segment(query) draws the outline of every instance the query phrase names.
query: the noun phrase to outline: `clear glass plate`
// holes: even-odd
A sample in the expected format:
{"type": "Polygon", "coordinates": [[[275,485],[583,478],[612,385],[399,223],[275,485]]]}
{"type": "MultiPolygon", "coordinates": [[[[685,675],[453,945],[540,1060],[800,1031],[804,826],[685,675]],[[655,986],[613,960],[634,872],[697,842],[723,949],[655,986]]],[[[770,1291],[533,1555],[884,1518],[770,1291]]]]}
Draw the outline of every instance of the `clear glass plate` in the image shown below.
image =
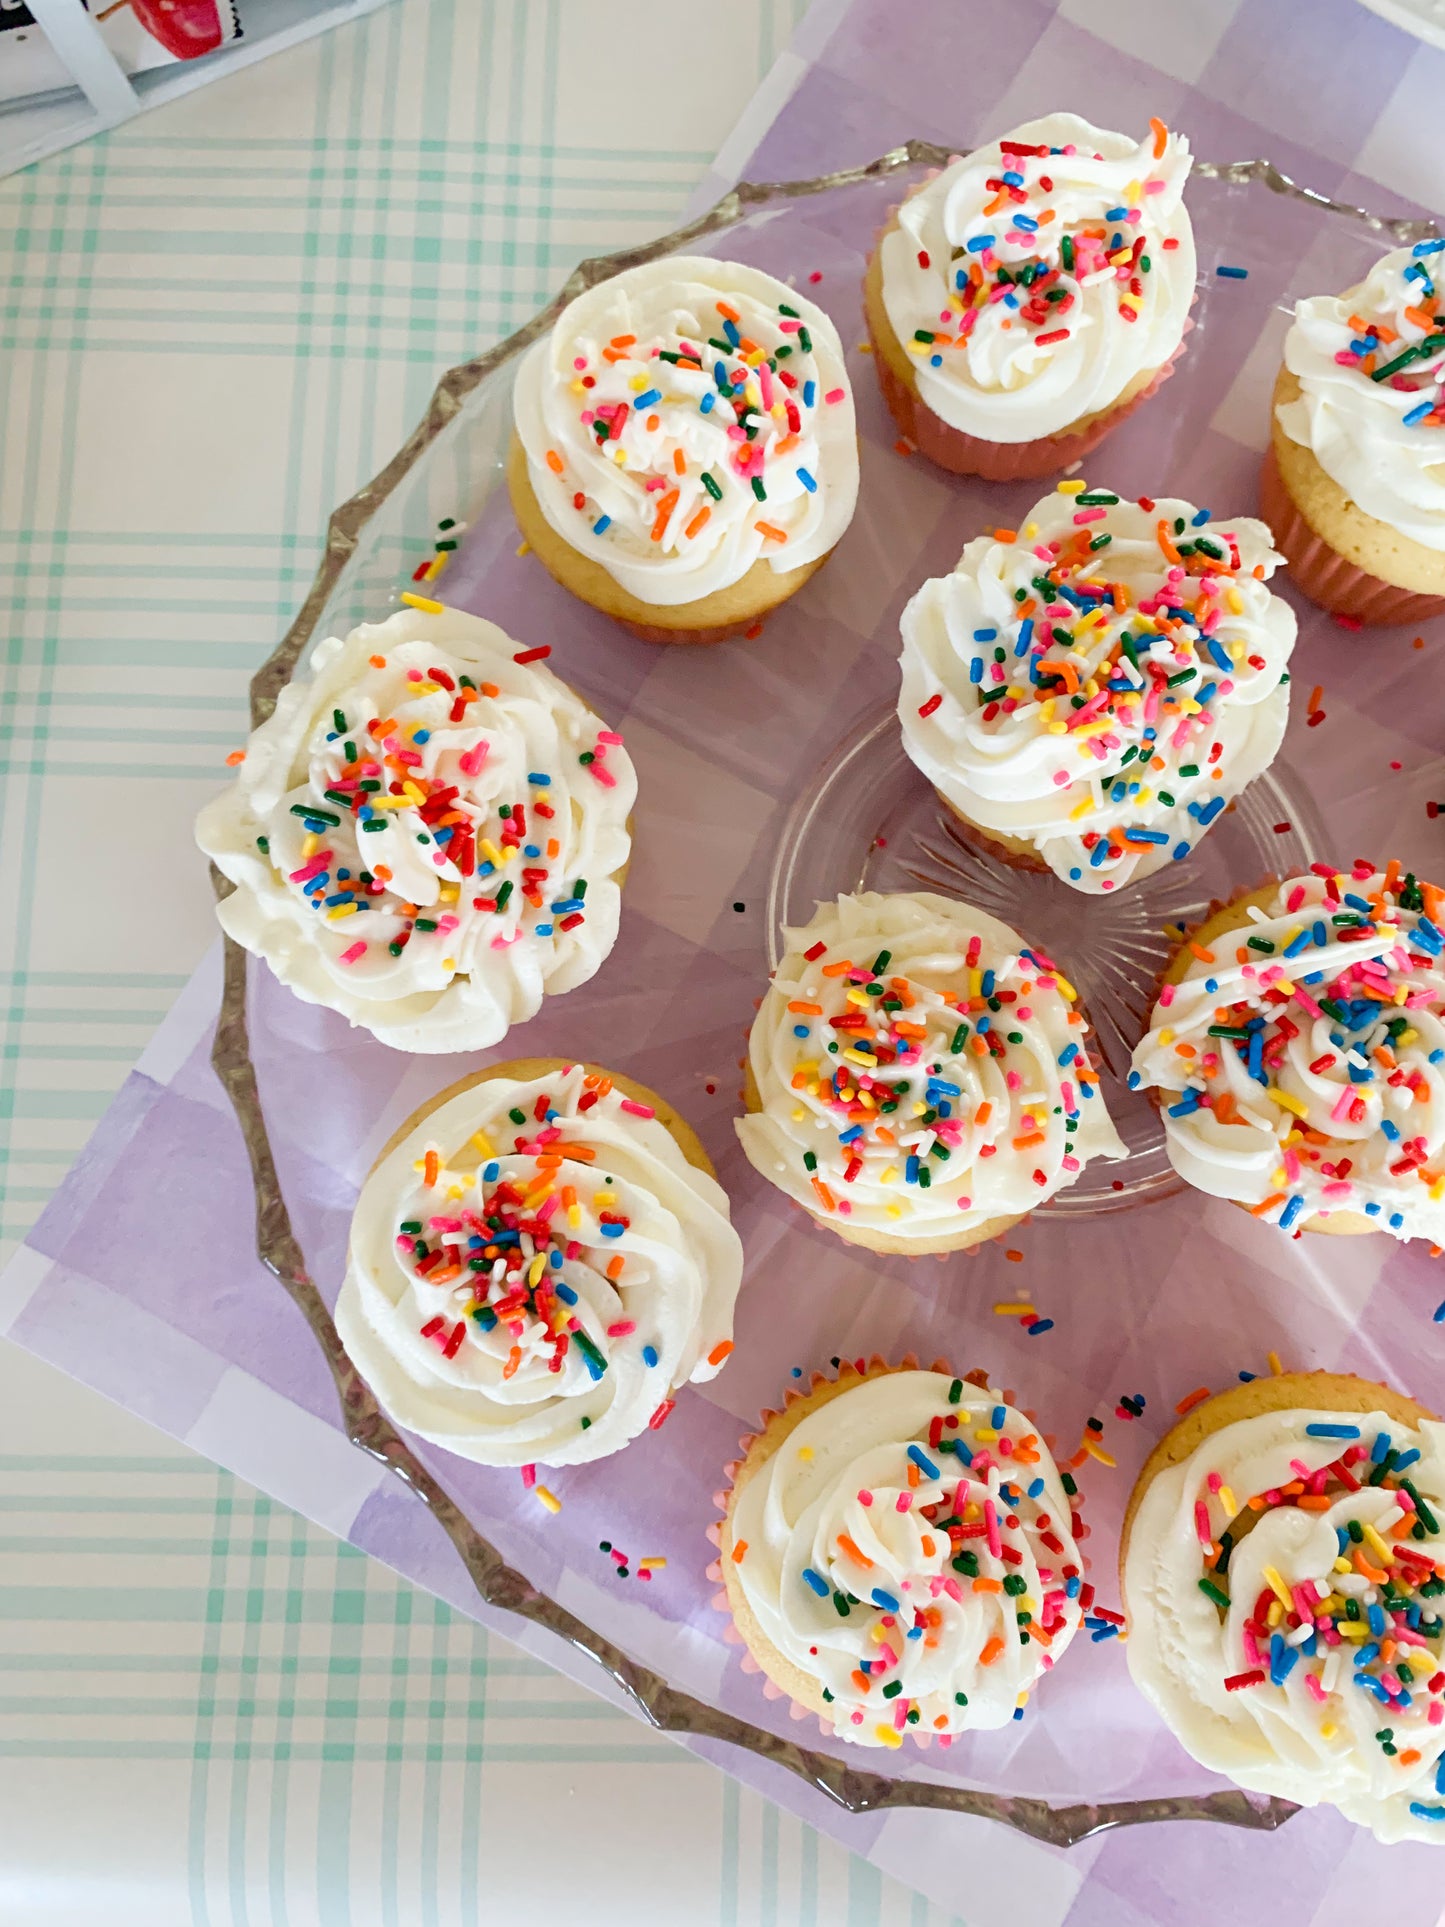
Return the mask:
{"type": "Polygon", "coordinates": [[[1125,1081],[1132,1049],[1145,1031],[1157,980],[1176,943],[1170,933],[1196,923],[1244,881],[1297,872],[1322,856],[1324,829],[1302,779],[1280,761],[1248,788],[1199,841],[1189,858],[1111,896],[1087,897],[1048,874],[1010,867],[970,840],[905,753],[895,709],[890,705],[865,721],[831,753],[799,797],[787,821],[769,882],[770,967],[781,960],[783,928],[807,923],[817,903],[844,893],[930,891],[970,903],[1007,923],[1066,967],[1091,1021],[1106,1077],[1103,1094],[1130,1155],[1122,1166],[1097,1159],[1035,1214],[1074,1217],[1129,1206],[1181,1188],[1168,1160],[1158,1112],[1144,1093],[1130,1091],[1125,1081]]]}
{"type": "MultiPolygon", "coordinates": [[[[667,1620],[662,1586],[646,1604],[591,1588],[570,1567],[542,1586],[528,1572],[551,1571],[599,1492],[628,1482],[628,1453],[570,1484],[562,1521],[517,1513],[511,1486],[408,1440],[386,1418],[343,1351],[306,1253],[333,1292],[344,1245],[345,1178],[397,1074],[383,1047],[334,1026],[319,1057],[295,1047],[314,1019],[229,943],[214,1061],[243,1128],[256,1192],[258,1253],[306,1318],[335,1378],[345,1431],[424,1501],[457,1549],[481,1599],[545,1628],[591,1658],[655,1727],[728,1743],[784,1768],[851,1813],[918,1806],[985,1816],[1060,1846],[1116,1825],[1190,1817],[1256,1829],[1276,1827],[1296,1809],[1219,1787],[1180,1755],[1168,1785],[1101,1783],[1092,1739],[1115,1691],[1089,1683],[1084,1661],[1053,1683],[1042,1757],[994,1734],[992,1750],[892,1761],[893,1772],[835,1740],[800,1741],[801,1729],[732,1672],[702,1697],[674,1683],[707,1612],[695,1541],[706,1524],[716,1461],[670,1463],[667,1502],[681,1508],[678,1601],[667,1620]]],[[[827,572],[771,620],[761,642],[727,644],[771,689],[776,715],[756,699],[745,711],[748,738],[768,740],[751,773],[788,812],[771,878],[767,934],[724,916],[708,939],[706,998],[730,998],[726,1021],[696,1047],[730,1056],[781,920],[805,921],[815,899],[866,881],[888,888],[930,883],[995,908],[1069,961],[1097,1019],[1111,1071],[1120,1073],[1164,945],[1163,922],[1196,914],[1217,891],[1312,857],[1324,844],[1308,791],[1320,774],[1275,767],[1178,870],[1106,904],[986,863],[961,848],[903,756],[891,714],[897,661],[884,613],[845,673],[856,731],[810,776],[826,743],[807,734],[818,685],[787,686],[795,654],[847,631],[849,611],[828,603],[840,582],[901,599],[906,580],[951,565],[980,510],[971,485],[888,468],[887,445],[864,462],[864,508],[827,572]],[[891,495],[907,502],[932,501],[940,544],[925,569],[882,536],[891,495]],[[840,768],[867,776],[840,788],[840,768]]],[[[458,606],[481,608],[519,635],[538,620],[566,632],[568,678],[611,716],[648,683],[660,657],[574,603],[519,559],[503,481],[516,359],[575,294],[640,261],[678,251],[729,251],[780,273],[828,257],[854,265],[894,201],[946,152],[915,141],[869,165],[817,180],[741,186],[691,225],[644,248],[581,264],[553,303],[505,342],[442,378],[422,424],[377,478],[332,516],[322,566],[294,625],[252,684],[253,720],[262,721],[313,640],[384,615],[430,557],[442,517],[466,524],[466,540],[437,590],[458,606]]],[[[1189,352],[1165,395],[1118,430],[1096,462],[1120,489],[1149,492],[1163,472],[1183,474],[1244,354],[1296,294],[1352,284],[1383,246],[1424,237],[1428,224],[1373,216],[1296,187],[1266,162],[1197,165],[1190,200],[1214,259],[1247,264],[1255,282],[1201,280],[1189,352]],[[1274,273],[1275,234],[1288,227],[1299,286],[1274,273]]],[[[1058,1201],[1061,1214],[1162,1196],[1168,1184],[1146,1108],[1118,1104],[1134,1156],[1097,1191],[1058,1201]]],[[[837,1286],[832,1343],[893,1348],[897,1319],[863,1274],[837,1286]]],[[[705,660],[688,667],[676,712],[650,722],[654,743],[685,742],[687,727],[716,727],[705,660]]],[[[585,987],[564,1000],[573,1037],[600,1023],[608,1036],[647,1019],[648,992],[626,1011],[585,987]]],[[[1152,1278],[1118,1278],[1110,1315],[1137,1330],[1161,1288],[1152,1278]]],[[[1311,644],[1321,681],[1345,672],[1350,643],[1316,619],[1311,644]]],[[[857,273],[825,284],[846,340],[857,340],[857,273]]],[[[810,1226],[780,1232],[752,1194],[738,1208],[754,1236],[822,1239],[810,1226]]],[[[933,1267],[907,1280],[923,1317],[945,1298],[933,1267]]],[[[447,1079],[430,1061],[409,1067],[410,1108],[447,1079]]],[[[1024,510],[1041,490],[1032,483],[991,495],[1001,514],[1024,510]]],[[[881,406],[857,353],[849,355],[861,409],[881,406]]],[[[402,1528],[374,1549],[405,1569],[412,1558],[402,1528]]],[[[732,1139],[726,1116],[712,1122],[715,1149],[732,1139]]],[[[770,1394],[784,1361],[765,1358],[770,1394]]],[[[991,1330],[992,1355],[1007,1358],[1007,1343],[991,1330]]]]}

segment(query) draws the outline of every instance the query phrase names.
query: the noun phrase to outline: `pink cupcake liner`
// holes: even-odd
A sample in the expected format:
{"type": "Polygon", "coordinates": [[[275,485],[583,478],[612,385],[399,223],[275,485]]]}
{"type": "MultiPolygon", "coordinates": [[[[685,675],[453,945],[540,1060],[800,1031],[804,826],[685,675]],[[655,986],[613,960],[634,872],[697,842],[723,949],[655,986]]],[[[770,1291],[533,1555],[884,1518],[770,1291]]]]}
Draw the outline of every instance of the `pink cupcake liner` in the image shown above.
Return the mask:
{"type": "Polygon", "coordinates": [[[1265,455],[1261,477],[1261,515],[1271,529],[1277,547],[1286,558],[1294,584],[1309,599],[1328,612],[1370,626],[1418,624],[1445,615],[1445,598],[1420,593],[1387,583],[1346,560],[1310,527],[1290,494],[1272,444],[1265,455]]]}
{"type": "MultiPolygon", "coordinates": [[[[1184,350],[1184,339],[1143,390],[1127,402],[1105,411],[1084,431],[1007,445],[976,437],[946,424],[892,368],[869,330],[879,387],[896,425],[921,454],[949,472],[1002,482],[1043,478],[1063,470],[1086,456],[1132,413],[1153,396],[1174,370],[1184,350]]],[[[1194,324],[1186,320],[1185,336],[1194,324]]]]}
{"type": "MultiPolygon", "coordinates": [[[[820,1716],[814,1708],[799,1702],[769,1676],[752,1654],[734,1623],[721,1564],[721,1538],[733,1482],[752,1445],[771,1421],[825,1384],[837,1382],[822,1371],[814,1371],[806,1384],[787,1388],[782,1408],[765,1408],[761,1413],[757,1430],[741,1436],[737,1458],[723,1465],[726,1484],[712,1495],[719,1517],[706,1526],[706,1537],[718,1553],[705,1567],[705,1577],[717,1588],[707,1603],[727,1620],[722,1633],[725,1644],[739,1649],[741,1670],[760,1679],[764,1697],[771,1701],[786,1699],[791,1720],[815,1720],[822,1736],[846,1738],[833,1723],[820,1716]]],[[[875,1371],[920,1369],[917,1354],[905,1353],[894,1366],[877,1353],[840,1362],[838,1377],[847,1369],[860,1381],[875,1371]]],[[[923,1750],[935,1743],[946,1750],[957,1736],[908,1727],[901,1729],[904,1737],[923,1750]]],[[[988,1390],[988,1374],[975,1370],[961,1375],[966,1382],[988,1390]]],[[[954,1376],[952,1363],[937,1357],[926,1369],[954,1376]]],[[[1016,1404],[1014,1392],[1005,1388],[1001,1394],[1010,1405],[1016,1404]]],[[[1020,1406],[1024,1416],[1037,1426],[1035,1414],[1020,1406]]],[[[1052,1452],[1053,1439],[1040,1431],[1040,1435],[1052,1452]]]]}

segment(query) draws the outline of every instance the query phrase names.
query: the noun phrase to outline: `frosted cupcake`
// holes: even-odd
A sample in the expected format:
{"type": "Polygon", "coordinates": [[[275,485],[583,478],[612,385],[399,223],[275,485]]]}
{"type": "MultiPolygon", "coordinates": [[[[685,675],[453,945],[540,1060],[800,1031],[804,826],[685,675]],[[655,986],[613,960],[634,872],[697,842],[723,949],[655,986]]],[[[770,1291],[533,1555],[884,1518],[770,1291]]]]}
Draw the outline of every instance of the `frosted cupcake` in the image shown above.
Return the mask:
{"type": "Polygon", "coordinates": [[[616,1074],[558,1060],[526,1060],[494,1066],[441,1093],[401,1127],[365,1182],[353,1217],[347,1272],[336,1311],[337,1329],[354,1365],[397,1424],[466,1458],[488,1465],[575,1465],[605,1457],[666,1420],[679,1387],[714,1377],[728,1356],[743,1253],[711,1165],[691,1129],[655,1094],[616,1074]]]}
{"type": "Polygon", "coordinates": [[[1125,1649],[1132,1676],[1192,1757],[1247,1789],[1310,1806],[1330,1804],[1386,1842],[1414,1839],[1445,1845],[1445,1540],[1445,1427],[1409,1397],[1353,1376],[1317,1372],[1258,1379],[1198,1404],[1154,1449],[1131,1498],[1121,1543],[1121,1570],[1129,1633],[1125,1649]]]}
{"type": "Polygon", "coordinates": [[[1171,960],[1147,1033],[1135,1050],[1129,1084],[1159,1092],[1171,1164],[1189,1183],[1284,1228],[1347,1234],[1379,1230],[1445,1242],[1445,894],[1392,864],[1381,874],[1362,863],[1342,873],[1322,864],[1309,874],[1249,892],[1209,918],[1171,960]]]}
{"type": "Polygon", "coordinates": [[[1186,857],[1229,802],[1271,763],[1282,741],[1288,715],[1287,665],[1297,631],[1293,611],[1264,585],[1279,561],[1263,523],[1239,518],[1219,522],[1182,500],[1129,499],[1067,481],[1036,505],[1020,531],[1000,530],[969,542],[953,574],[925,582],[904,611],[899,712],[905,750],[957,817],[1007,863],[1053,873],[1082,893],[1107,893],[1186,857]]]}
{"type": "Polygon", "coordinates": [[[787,949],[752,1026],[747,1064],[747,1113],[736,1125],[744,1151],[757,1171],[846,1241],[877,1251],[911,1255],[962,1249],[999,1234],[1076,1179],[1091,1157],[1120,1158],[1126,1154],[1108,1115],[1086,1047],[1089,1032],[1072,987],[1054,965],[1005,925],[972,907],[930,894],[863,894],[822,905],[807,928],[786,932],[787,949]]]}
{"type": "Polygon", "coordinates": [[[548,571],[567,589],[648,641],[709,643],[746,631],[798,590],[822,564],[851,521],[859,485],[854,408],[838,333],[824,312],[769,275],[740,263],[681,255],[628,270],[577,297],[518,369],[508,483],[519,526],[548,571]]]}
{"type": "Polygon", "coordinates": [[[482,1050],[539,1009],[544,996],[572,989],[594,975],[616,941],[636,779],[621,738],[543,664],[548,648],[525,648],[488,623],[458,610],[408,610],[317,646],[309,676],[283,689],[272,717],[250,736],[235,783],[200,813],[196,840],[236,887],[217,907],[222,927],[306,1001],[327,1005],[393,1048],[421,1052],[482,1050]]]}
{"type": "Polygon", "coordinates": [[[1263,474],[1262,507],[1301,591],[1329,611],[1368,623],[1418,623],[1445,612],[1445,321],[1442,308],[1445,241],[1428,241],[1384,255],[1361,284],[1341,295],[1309,298],[1297,304],[1273,398],[1271,440],[1263,474]]]}
{"type": "Polygon", "coordinates": [[[927,1371],[872,1362],[864,1372],[845,1362],[833,1381],[816,1374],[807,1393],[790,1393],[782,1411],[765,1413],[759,1433],[743,1441],[718,1535],[723,1598],[738,1636],[769,1681],[841,1738],[863,1746],[898,1748],[906,1737],[948,1744],[963,1731],[1003,1727],[1020,1716],[1035,1684],[1060,1658],[1079,1629],[1088,1595],[1077,1545],[1076,1488],[1057,1468],[1033,1423],[977,1374],[965,1382],[941,1365],[927,1371]]]}
{"type": "Polygon", "coordinates": [[[1187,143],[1155,120],[1143,141],[1097,128],[1073,114],[1059,113],[1031,122],[959,159],[916,191],[895,212],[870,260],[865,281],[865,313],[883,395],[900,429],[926,456],[952,471],[1004,481],[1048,475],[1080,459],[1165,379],[1182,344],[1195,287],[1195,252],[1183,191],[1192,161],[1187,143]]]}

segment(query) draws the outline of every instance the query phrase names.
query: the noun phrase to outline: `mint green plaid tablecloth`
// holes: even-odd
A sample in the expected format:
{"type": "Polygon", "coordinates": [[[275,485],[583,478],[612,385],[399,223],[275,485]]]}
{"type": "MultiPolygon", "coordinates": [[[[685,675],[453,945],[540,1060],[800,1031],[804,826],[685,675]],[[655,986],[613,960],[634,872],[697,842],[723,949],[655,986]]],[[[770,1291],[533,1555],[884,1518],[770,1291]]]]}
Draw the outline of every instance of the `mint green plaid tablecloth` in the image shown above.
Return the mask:
{"type": "MultiPolygon", "coordinates": [[[[23,1233],[214,934],[189,823],[244,731],[246,677],[285,627],[311,573],[326,513],[395,450],[442,370],[510,330],[548,296],[580,256],[633,243],[670,225],[795,25],[804,0],[740,0],[702,29],[649,0],[400,0],[390,7],[0,185],[0,227],[10,239],[0,326],[0,562],[12,611],[4,653],[0,1207],[6,1243],[23,1233]],[[646,108],[615,84],[620,68],[647,56],[646,108]]],[[[447,1926],[482,1921],[664,1923],[939,1923],[939,1912],[763,1800],[201,1459],[7,1346],[0,1354],[0,1922],[5,1927],[447,1926]]]]}

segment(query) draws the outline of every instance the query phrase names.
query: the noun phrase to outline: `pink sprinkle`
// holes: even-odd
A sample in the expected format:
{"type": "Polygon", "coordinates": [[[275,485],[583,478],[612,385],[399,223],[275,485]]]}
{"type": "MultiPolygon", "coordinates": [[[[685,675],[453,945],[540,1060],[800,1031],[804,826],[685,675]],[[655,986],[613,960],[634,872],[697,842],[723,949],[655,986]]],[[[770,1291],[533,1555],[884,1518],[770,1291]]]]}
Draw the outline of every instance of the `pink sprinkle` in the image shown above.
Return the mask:
{"type": "Polygon", "coordinates": [[[1328,1697],[1317,1675],[1312,1672],[1307,1672],[1304,1676],[1306,1688],[1317,1702],[1325,1703],[1328,1697]]]}
{"type": "Polygon", "coordinates": [[[587,765],[592,775],[602,786],[609,788],[616,787],[616,780],[600,761],[594,760],[591,764],[587,765]]]}
{"type": "Polygon", "coordinates": [[[306,865],[289,874],[289,880],[294,883],[303,884],[326,869],[333,854],[328,848],[316,852],[306,865]]]}
{"type": "MultiPolygon", "coordinates": [[[[997,1513],[994,1505],[991,1499],[984,1502],[984,1520],[989,1550],[993,1557],[1000,1558],[1002,1551],[1002,1543],[999,1531],[997,1513]]],[[[977,1470],[977,1460],[974,1468],[977,1470]]]]}
{"type": "Polygon", "coordinates": [[[833,405],[843,401],[846,391],[840,386],[827,392],[824,398],[826,403],[833,405]]]}
{"type": "Polygon", "coordinates": [[[1175,986],[1171,984],[1166,984],[1161,987],[1158,1001],[1161,1008],[1168,1008],[1174,1000],[1175,994],[1175,986]]]}
{"type": "Polygon", "coordinates": [[[348,965],[355,963],[366,953],[367,945],[364,940],[358,940],[340,955],[339,962],[348,965]]]}
{"type": "Polygon", "coordinates": [[[621,1320],[607,1327],[607,1335],[611,1338],[619,1338],[632,1334],[636,1329],[636,1323],[632,1320],[621,1320]]]}
{"type": "Polygon", "coordinates": [[[534,1463],[525,1464],[520,1468],[523,1487],[529,1490],[536,1485],[536,1467],[534,1463]]]}
{"type": "Polygon", "coordinates": [[[912,1494],[906,1490],[898,1493],[896,1500],[896,1510],[900,1513],[908,1512],[912,1505],[912,1494]]]}
{"type": "Polygon", "coordinates": [[[1105,519],[1107,511],[1102,507],[1078,511],[1074,514],[1073,520],[1076,525],[1084,525],[1105,519]]]}
{"type": "Polygon", "coordinates": [[[622,1098],[620,1108],[629,1114],[645,1118],[653,1118],[656,1114],[653,1108],[637,1102],[628,1098],[622,1098]]]}
{"type": "Polygon", "coordinates": [[[1286,901],[1286,910],[1288,914],[1294,914],[1305,900],[1305,888],[1303,884],[1296,884],[1289,894],[1286,901]]]}
{"type": "Polygon", "coordinates": [[[873,1493],[869,1490],[860,1489],[856,1495],[859,1503],[866,1507],[873,1505],[873,1493]]]}
{"type": "Polygon", "coordinates": [[[460,772],[469,779],[477,774],[489,752],[489,743],[481,740],[471,749],[464,752],[460,755],[458,764],[460,772]]]}
{"type": "Polygon", "coordinates": [[[623,743],[623,738],[618,732],[604,730],[599,732],[598,741],[604,744],[619,746],[623,743]]]}

